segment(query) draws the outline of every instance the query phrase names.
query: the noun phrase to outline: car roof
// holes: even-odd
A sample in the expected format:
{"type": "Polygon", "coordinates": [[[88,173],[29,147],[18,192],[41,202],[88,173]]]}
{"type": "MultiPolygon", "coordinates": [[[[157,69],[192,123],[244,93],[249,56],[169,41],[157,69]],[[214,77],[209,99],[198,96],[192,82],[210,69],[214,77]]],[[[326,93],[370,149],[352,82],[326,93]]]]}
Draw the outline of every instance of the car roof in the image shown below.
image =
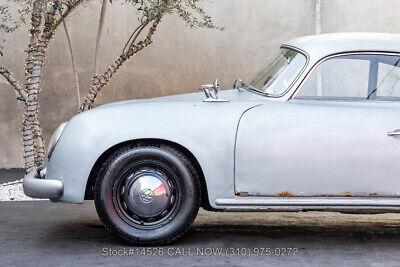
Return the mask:
{"type": "Polygon", "coordinates": [[[349,52],[367,51],[390,52],[400,52],[400,34],[380,33],[332,33],[326,34],[304,36],[289,40],[282,45],[291,46],[302,50],[308,54],[311,60],[316,60],[334,54],[349,52]]]}

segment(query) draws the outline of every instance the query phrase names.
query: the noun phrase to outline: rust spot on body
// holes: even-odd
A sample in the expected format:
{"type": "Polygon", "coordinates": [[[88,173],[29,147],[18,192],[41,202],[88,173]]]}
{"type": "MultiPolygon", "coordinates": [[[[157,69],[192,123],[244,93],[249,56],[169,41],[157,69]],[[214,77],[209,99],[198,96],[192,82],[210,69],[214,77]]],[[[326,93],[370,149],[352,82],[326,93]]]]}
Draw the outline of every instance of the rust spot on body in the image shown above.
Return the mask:
{"type": "Polygon", "coordinates": [[[278,196],[283,197],[292,197],[297,196],[292,193],[288,191],[282,191],[284,192],[279,192],[278,196]]]}
{"type": "Polygon", "coordinates": [[[353,195],[351,193],[347,192],[345,192],[343,196],[346,197],[353,197],[353,195]]]}
{"type": "MultiPolygon", "coordinates": [[[[338,197],[395,197],[393,196],[386,196],[378,195],[378,193],[371,193],[367,195],[355,195],[347,191],[342,194],[330,194],[310,195],[302,195],[304,194],[296,195],[296,194],[289,191],[284,191],[280,192],[276,195],[265,195],[261,193],[255,193],[249,194],[249,193],[245,191],[241,191],[235,193],[236,196],[247,197],[297,197],[327,197],[331,198],[338,197]]],[[[400,198],[400,196],[395,196],[399,198],[400,198]]]]}
{"type": "Polygon", "coordinates": [[[242,191],[240,192],[236,192],[235,195],[238,196],[249,196],[248,192],[242,191]]]}

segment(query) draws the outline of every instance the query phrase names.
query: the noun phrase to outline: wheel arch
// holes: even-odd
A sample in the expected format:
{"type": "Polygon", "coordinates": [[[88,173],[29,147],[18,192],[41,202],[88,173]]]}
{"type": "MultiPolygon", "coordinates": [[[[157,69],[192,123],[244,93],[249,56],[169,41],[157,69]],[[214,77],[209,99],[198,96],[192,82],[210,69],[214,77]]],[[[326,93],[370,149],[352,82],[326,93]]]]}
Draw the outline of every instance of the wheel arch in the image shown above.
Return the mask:
{"type": "Polygon", "coordinates": [[[209,210],[215,210],[210,206],[209,200],[207,186],[205,178],[204,173],[198,161],[194,155],[185,147],[180,144],[168,140],[162,139],[157,139],[149,138],[147,139],[136,139],[123,142],[115,145],[111,147],[101,154],[101,155],[96,161],[91,170],[86,184],[85,195],[85,200],[93,200],[93,189],[96,178],[102,164],[106,161],[109,156],[120,148],[124,146],[131,145],[132,147],[141,144],[145,145],[156,144],[163,144],[168,145],[178,150],[184,154],[193,164],[198,174],[200,180],[201,188],[201,205],[204,209],[209,210]]]}

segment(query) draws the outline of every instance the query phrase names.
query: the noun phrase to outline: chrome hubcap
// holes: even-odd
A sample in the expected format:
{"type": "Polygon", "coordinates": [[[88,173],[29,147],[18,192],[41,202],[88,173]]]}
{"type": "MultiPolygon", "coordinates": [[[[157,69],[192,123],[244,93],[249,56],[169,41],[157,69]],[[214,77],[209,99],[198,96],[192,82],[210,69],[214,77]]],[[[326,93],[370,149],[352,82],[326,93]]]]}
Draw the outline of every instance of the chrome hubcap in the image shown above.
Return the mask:
{"type": "Polygon", "coordinates": [[[120,188],[120,198],[122,201],[122,208],[133,217],[141,221],[154,221],[160,219],[167,214],[173,205],[175,200],[173,186],[164,173],[154,169],[147,169],[143,170],[140,170],[126,178],[125,183],[120,188]]]}

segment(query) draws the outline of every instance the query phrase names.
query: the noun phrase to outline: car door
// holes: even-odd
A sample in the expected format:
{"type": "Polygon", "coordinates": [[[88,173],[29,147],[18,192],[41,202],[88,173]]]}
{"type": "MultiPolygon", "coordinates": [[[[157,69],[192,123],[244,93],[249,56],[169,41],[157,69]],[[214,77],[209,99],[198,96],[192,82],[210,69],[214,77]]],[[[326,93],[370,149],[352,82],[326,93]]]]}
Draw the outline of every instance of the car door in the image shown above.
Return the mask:
{"type": "Polygon", "coordinates": [[[235,152],[235,194],[242,196],[400,196],[400,79],[399,56],[394,54],[366,53],[336,56],[326,59],[314,69],[291,100],[283,102],[269,102],[249,110],[241,118],[238,128],[235,152]]]}

